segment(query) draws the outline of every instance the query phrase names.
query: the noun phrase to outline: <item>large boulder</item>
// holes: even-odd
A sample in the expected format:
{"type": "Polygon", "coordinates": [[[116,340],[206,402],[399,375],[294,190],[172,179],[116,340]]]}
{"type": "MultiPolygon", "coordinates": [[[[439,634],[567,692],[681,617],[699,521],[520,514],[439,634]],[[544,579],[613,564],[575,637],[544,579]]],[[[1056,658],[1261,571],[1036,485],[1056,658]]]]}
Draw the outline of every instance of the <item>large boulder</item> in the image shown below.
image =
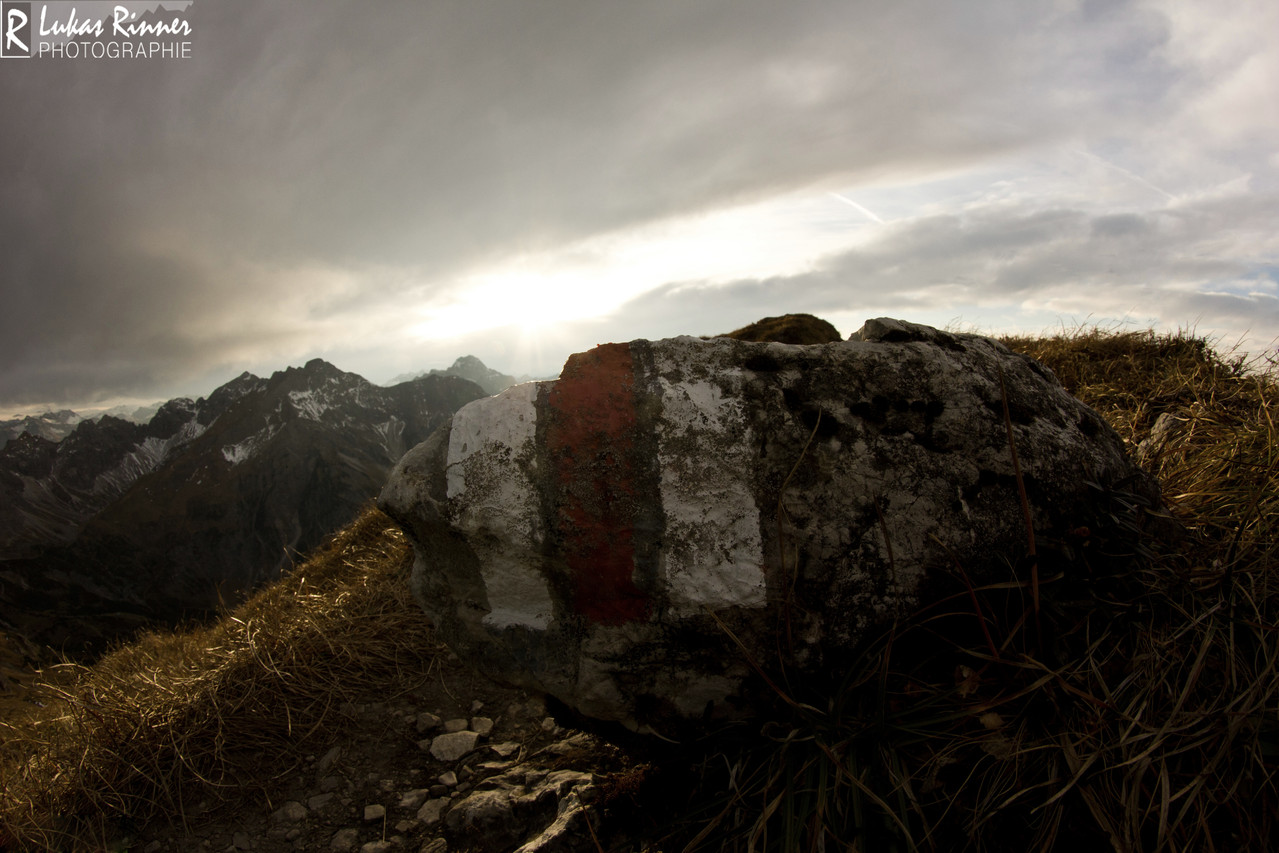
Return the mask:
{"type": "Polygon", "coordinates": [[[1029,543],[1008,434],[1009,423],[1038,536],[1062,535],[1092,520],[1099,486],[1158,496],[1153,482],[1129,462],[1120,439],[1097,414],[1067,394],[1049,370],[993,340],[886,319],[870,321],[847,341],[808,346],[687,337],[604,345],[569,358],[558,381],[522,384],[468,405],[397,464],[380,498],[381,507],[404,527],[417,549],[412,588],[446,642],[481,669],[502,681],[547,692],[584,715],[663,732],[689,720],[745,718],[759,711],[755,666],[781,663],[795,673],[821,675],[898,616],[915,610],[955,578],[958,565],[973,583],[1011,578],[1029,543]]]}

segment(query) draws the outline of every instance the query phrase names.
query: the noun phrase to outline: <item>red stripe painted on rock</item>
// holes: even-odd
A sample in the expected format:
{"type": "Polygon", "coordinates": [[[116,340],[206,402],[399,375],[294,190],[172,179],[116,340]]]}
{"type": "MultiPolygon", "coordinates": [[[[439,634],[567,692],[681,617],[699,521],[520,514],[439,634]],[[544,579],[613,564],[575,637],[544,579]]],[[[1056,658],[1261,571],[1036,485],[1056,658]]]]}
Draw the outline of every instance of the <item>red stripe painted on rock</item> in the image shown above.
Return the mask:
{"type": "Polygon", "coordinates": [[[636,444],[637,420],[632,356],[628,344],[608,344],[571,356],[546,398],[549,407],[545,443],[555,467],[560,493],[556,522],[565,560],[572,579],[575,611],[595,623],[617,626],[646,617],[649,599],[634,583],[634,522],[637,504],[637,478],[640,468],[636,444]]]}

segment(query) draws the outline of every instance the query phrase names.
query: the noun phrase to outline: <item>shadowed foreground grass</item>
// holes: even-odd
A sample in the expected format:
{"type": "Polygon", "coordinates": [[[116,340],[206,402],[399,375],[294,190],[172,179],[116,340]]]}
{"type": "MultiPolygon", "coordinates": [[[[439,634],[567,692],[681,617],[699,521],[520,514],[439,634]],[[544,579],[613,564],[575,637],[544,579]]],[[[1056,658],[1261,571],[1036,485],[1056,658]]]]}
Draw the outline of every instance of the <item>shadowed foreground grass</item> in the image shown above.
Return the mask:
{"type": "Polygon", "coordinates": [[[149,634],[107,655],[91,667],[67,664],[44,671],[43,708],[0,725],[0,847],[37,850],[97,848],[158,815],[180,818],[198,799],[241,799],[263,785],[263,767],[282,775],[291,770],[311,738],[336,716],[341,703],[374,686],[390,694],[419,685],[430,672],[437,647],[427,619],[408,594],[407,569],[411,551],[397,527],[379,512],[369,510],[301,566],[213,625],[182,632],[149,634]]]}
{"type": "Polygon", "coordinates": [[[1165,500],[1181,531],[1149,516],[1129,495],[1098,493],[1097,529],[1080,528],[1078,542],[1039,542],[1042,586],[1037,616],[1024,564],[1011,571],[1006,582],[975,590],[957,577],[955,595],[903,621],[867,649],[839,687],[814,696],[797,689],[780,704],[791,711],[764,727],[764,743],[714,754],[701,767],[705,788],[728,790],[700,806],[691,849],[736,851],[1077,850],[1268,850],[1279,834],[1279,595],[1276,554],[1279,391],[1273,370],[1252,371],[1191,335],[1083,330],[1051,338],[1007,338],[1004,343],[1051,366],[1070,391],[1104,415],[1163,486],[1165,500]]]}
{"type": "MultiPolygon", "coordinates": [[[[1005,341],[1053,368],[1070,391],[1102,413],[1163,485],[1167,504],[1184,531],[1172,536],[1123,493],[1098,494],[1097,516],[1069,542],[1041,542],[1039,612],[1024,576],[972,590],[957,567],[954,595],[902,622],[870,647],[836,687],[820,693],[787,687],[788,712],[675,773],[696,791],[675,795],[685,812],[652,849],[749,851],[1040,850],[1266,850],[1279,822],[1279,580],[1272,579],[1279,517],[1278,391],[1273,371],[1252,371],[1191,335],[1085,330],[1056,337],[1005,341]]],[[[429,625],[408,597],[404,573],[409,548],[385,516],[370,510],[320,553],[211,628],[145,637],[88,668],[67,665],[44,671],[46,707],[5,725],[0,753],[0,829],[9,844],[29,849],[73,849],[109,837],[124,818],[141,823],[156,814],[182,815],[186,796],[240,795],[267,754],[285,760],[314,732],[321,731],[346,691],[375,682],[393,690],[425,677],[431,666],[429,625]]]]}

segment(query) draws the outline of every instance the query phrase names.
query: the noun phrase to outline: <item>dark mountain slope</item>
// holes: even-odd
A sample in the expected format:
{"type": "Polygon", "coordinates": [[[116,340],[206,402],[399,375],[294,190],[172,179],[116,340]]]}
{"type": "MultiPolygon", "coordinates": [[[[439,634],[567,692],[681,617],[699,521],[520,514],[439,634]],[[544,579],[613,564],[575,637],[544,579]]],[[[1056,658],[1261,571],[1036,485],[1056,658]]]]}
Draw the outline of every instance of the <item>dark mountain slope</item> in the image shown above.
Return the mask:
{"type": "Polygon", "coordinates": [[[197,437],[241,396],[263,389],[267,382],[246,372],[214,392],[208,399],[175,398],[162,406],[146,425],[109,416],[80,422],[68,436],[57,443],[24,434],[0,450],[0,561],[33,557],[50,547],[68,544],[75,539],[85,521],[120,497],[137,479],[169,461],[178,450],[197,437]]]}
{"type": "MultiPolygon", "coordinates": [[[[85,637],[112,636],[144,619],[172,620],[202,615],[242,597],[346,523],[378,492],[392,464],[461,406],[485,394],[476,384],[453,376],[429,376],[385,389],[318,359],[263,380],[245,374],[197,403],[173,401],[144,429],[170,437],[131,431],[122,420],[74,434],[54,449],[28,441],[13,457],[7,483],[17,480],[24,493],[59,493],[68,499],[53,503],[65,513],[50,546],[37,551],[31,543],[44,531],[28,526],[25,551],[0,565],[0,614],[12,625],[46,641],[77,642],[85,637]]],[[[21,497],[30,520],[33,502],[21,497]]]]}

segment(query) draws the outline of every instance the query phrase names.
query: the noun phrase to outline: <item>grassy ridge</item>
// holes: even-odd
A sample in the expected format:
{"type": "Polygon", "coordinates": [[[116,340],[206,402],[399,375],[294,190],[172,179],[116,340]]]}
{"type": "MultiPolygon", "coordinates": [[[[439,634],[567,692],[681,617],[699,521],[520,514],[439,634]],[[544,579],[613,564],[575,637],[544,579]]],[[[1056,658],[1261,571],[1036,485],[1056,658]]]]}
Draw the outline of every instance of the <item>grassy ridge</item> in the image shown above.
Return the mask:
{"type": "MultiPolygon", "coordinates": [[[[954,596],[902,623],[870,649],[838,690],[826,696],[794,696],[794,713],[771,722],[742,749],[725,750],[701,765],[704,796],[680,826],[679,845],[704,850],[1073,850],[1084,844],[1119,850],[1264,850],[1279,830],[1279,660],[1276,550],[1279,389],[1273,373],[1250,371],[1192,335],[1093,331],[1005,342],[1053,367],[1070,391],[1103,414],[1163,484],[1167,503],[1186,533],[1170,540],[1141,531],[1143,512],[1120,494],[1098,495],[1098,516],[1114,522],[1107,538],[1081,524],[1077,541],[1044,544],[1042,599],[1034,601],[1024,576],[978,590],[966,587],[959,567],[954,596]]],[[[371,510],[307,563],[214,626],[184,633],[149,636],[89,668],[63,667],[46,671],[46,707],[0,731],[0,833],[33,849],[64,847],[105,834],[123,814],[141,822],[154,812],[181,813],[183,791],[236,791],[246,762],[281,754],[322,725],[353,679],[413,680],[430,664],[430,627],[407,596],[403,573],[409,549],[386,518],[371,510]]]]}
{"type": "Polygon", "coordinates": [[[0,849],[100,849],[130,825],[139,826],[158,814],[181,817],[197,800],[237,798],[251,793],[264,775],[287,769],[348,698],[373,686],[389,694],[415,686],[428,675],[437,646],[428,620],[408,594],[407,567],[412,552],[397,527],[376,510],[369,510],[301,566],[213,625],[187,631],[149,634],[112,652],[90,667],[68,664],[44,671],[43,708],[0,725],[0,849]]]}

